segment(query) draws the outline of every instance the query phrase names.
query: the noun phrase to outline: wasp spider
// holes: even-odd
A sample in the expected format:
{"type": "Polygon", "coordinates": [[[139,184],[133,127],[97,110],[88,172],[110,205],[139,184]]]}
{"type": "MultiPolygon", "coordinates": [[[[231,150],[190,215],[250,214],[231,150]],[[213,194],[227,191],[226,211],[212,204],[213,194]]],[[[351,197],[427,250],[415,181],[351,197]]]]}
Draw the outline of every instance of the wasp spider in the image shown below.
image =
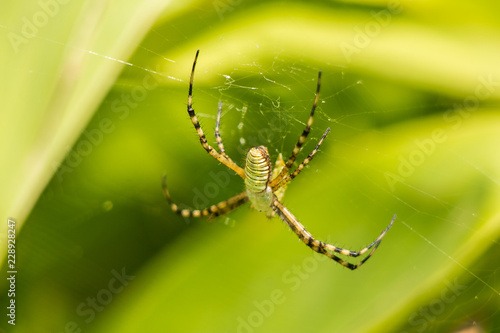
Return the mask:
{"type": "Polygon", "coordinates": [[[203,148],[212,156],[220,162],[237,173],[244,181],[246,190],[235,196],[210,207],[200,210],[182,209],[172,201],[167,188],[165,175],[163,179],[163,192],[173,211],[184,217],[200,217],[205,216],[210,219],[227,213],[250,200],[253,208],[259,211],[267,211],[268,218],[277,214],[304,243],[313,250],[325,255],[340,264],[352,270],[357,269],[373,255],[386,233],[392,226],[396,216],[394,216],[390,223],[371,244],[359,251],[353,251],[337,247],[315,239],[296,218],[281,202],[287,184],[299,174],[304,167],[311,161],[330,130],[330,127],[324,133],[314,149],[292,173],[289,172],[309,133],[313,122],[314,113],[319,100],[319,95],[321,79],[321,72],[319,72],[316,92],[313,105],[306,125],[286,164],[280,155],[273,172],[267,148],[263,146],[253,147],[248,151],[244,169],[238,166],[225,152],[219,130],[222,104],[219,102],[215,131],[215,136],[219,152],[209,145],[192,106],[192,93],[194,73],[199,51],[198,49],[193,64],[190,79],[187,109],[190,118],[196,130],[203,148]],[[355,264],[349,262],[338,256],[358,257],[368,252],[371,251],[365,258],[355,264]]]}

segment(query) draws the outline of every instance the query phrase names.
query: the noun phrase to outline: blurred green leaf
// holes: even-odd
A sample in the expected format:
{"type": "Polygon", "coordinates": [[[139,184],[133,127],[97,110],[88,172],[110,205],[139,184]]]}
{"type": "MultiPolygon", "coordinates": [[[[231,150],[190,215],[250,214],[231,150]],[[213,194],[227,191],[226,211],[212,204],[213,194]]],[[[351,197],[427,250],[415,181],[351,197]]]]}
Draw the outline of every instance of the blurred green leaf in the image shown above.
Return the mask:
{"type": "MultiPolygon", "coordinates": [[[[0,15],[2,34],[2,55],[0,68],[3,85],[1,90],[2,110],[0,121],[0,142],[2,154],[5,158],[2,169],[4,190],[0,198],[0,215],[4,218],[15,218],[19,229],[38,198],[71,146],[81,133],[120,72],[124,61],[114,60],[128,58],[156,18],[164,3],[159,2],[119,1],[95,1],[83,3],[67,3],[56,1],[20,3],[5,3],[0,15]]],[[[2,233],[6,234],[6,224],[1,224],[2,233]]]]}

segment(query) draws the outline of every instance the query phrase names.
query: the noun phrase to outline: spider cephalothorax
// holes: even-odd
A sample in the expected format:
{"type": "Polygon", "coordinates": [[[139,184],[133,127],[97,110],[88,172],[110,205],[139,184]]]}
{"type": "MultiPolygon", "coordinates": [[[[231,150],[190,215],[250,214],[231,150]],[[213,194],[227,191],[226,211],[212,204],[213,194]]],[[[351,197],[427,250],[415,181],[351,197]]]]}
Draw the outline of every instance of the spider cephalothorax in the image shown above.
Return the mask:
{"type": "Polygon", "coordinates": [[[325,255],[351,270],[357,269],[371,257],[379,245],[383,237],[392,226],[396,216],[394,216],[390,223],[374,241],[368,246],[359,251],[352,251],[344,249],[316,240],[287,208],[281,203],[287,183],[294,179],[312,159],[330,130],[328,127],[325,132],[313,150],[293,172],[289,172],[309,133],[314,119],[314,113],[319,100],[319,94],[321,82],[321,72],[319,72],[316,92],[312,109],[305,128],[302,133],[289,158],[285,163],[280,153],[273,171],[267,147],[262,146],[254,147],[249,150],[246,157],[245,168],[241,168],[226,155],[219,131],[222,104],[219,102],[215,132],[215,136],[220,153],[208,144],[206,138],[192,107],[192,91],[195,67],[199,53],[198,49],[193,64],[190,79],[187,110],[191,120],[196,130],[203,148],[211,155],[226,166],[236,172],[244,181],[246,190],[236,196],[205,209],[180,209],[171,199],[166,184],[166,177],[163,178],[163,190],[166,198],[174,212],[185,217],[197,217],[206,216],[210,218],[214,218],[230,211],[249,201],[252,203],[253,208],[259,211],[267,211],[267,216],[271,217],[276,213],[303,242],[313,250],[325,255]],[[371,249],[370,253],[362,260],[355,264],[350,263],[339,257],[335,253],[351,257],[357,257],[366,253],[371,249]]]}

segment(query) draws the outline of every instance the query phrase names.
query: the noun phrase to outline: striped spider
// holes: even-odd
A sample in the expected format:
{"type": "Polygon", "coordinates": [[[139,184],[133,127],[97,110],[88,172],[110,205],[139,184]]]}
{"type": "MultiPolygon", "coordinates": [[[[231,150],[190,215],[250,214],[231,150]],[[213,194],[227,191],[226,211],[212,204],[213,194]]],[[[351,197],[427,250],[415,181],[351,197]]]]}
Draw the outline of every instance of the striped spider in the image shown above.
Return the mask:
{"type": "Polygon", "coordinates": [[[277,214],[299,238],[303,242],[314,251],[325,255],[343,266],[353,270],[357,269],[373,255],[385,235],[392,225],[395,219],[395,215],[389,224],[371,244],[359,251],[353,251],[337,247],[315,239],[286,207],[281,203],[287,183],[294,179],[313,158],[330,130],[328,127],[314,149],[292,173],[289,172],[309,133],[313,122],[314,113],[319,100],[319,95],[321,79],[321,72],[319,72],[316,92],[312,109],[305,128],[302,133],[289,158],[285,163],[280,154],[273,170],[267,148],[263,146],[253,147],[248,151],[244,169],[238,166],[225,152],[219,130],[222,104],[219,103],[216,121],[215,136],[219,148],[219,152],[209,145],[192,106],[192,93],[194,73],[199,51],[198,49],[193,64],[190,79],[187,109],[190,118],[196,130],[203,148],[212,156],[220,162],[237,173],[244,181],[246,190],[239,194],[217,204],[201,210],[182,209],[172,201],[166,183],[166,176],[164,176],[162,184],[165,197],[174,212],[184,217],[199,217],[206,216],[211,219],[229,212],[250,200],[253,208],[259,211],[266,211],[269,218],[277,214]],[[357,257],[366,253],[371,249],[370,253],[363,259],[354,265],[335,254],[351,257],[357,257]]]}

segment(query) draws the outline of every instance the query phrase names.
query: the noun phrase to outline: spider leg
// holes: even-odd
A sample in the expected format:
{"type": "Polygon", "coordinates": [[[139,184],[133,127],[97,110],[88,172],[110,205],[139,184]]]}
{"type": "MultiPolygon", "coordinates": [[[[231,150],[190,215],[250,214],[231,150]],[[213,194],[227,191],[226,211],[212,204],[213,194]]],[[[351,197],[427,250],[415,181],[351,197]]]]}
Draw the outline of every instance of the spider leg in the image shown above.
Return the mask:
{"type": "Polygon", "coordinates": [[[273,192],[285,185],[297,176],[302,170],[313,158],[316,153],[319,149],[324,140],[328,134],[331,128],[327,128],[327,129],[318,143],[314,149],[295,170],[294,172],[283,177],[279,183],[278,182],[274,188],[273,186],[273,192]]]}
{"type": "MultiPolygon", "coordinates": [[[[191,120],[195,128],[200,139],[200,142],[203,148],[212,156],[225,165],[229,168],[236,172],[241,178],[245,179],[245,174],[244,169],[240,167],[229,158],[223,151],[219,154],[214,148],[209,145],[192,106],[192,96],[193,84],[195,68],[197,60],[199,54],[199,50],[198,50],[195,57],[192,68],[190,79],[188,99],[187,110],[191,120]]],[[[219,149],[221,146],[223,141],[220,141],[219,149]]]]}
{"type": "Polygon", "coordinates": [[[343,255],[349,256],[352,257],[357,257],[362,255],[375,246],[375,248],[370,252],[373,253],[380,243],[382,239],[388,231],[392,226],[396,217],[396,215],[394,215],[391,221],[387,227],[382,231],[378,238],[371,243],[371,244],[359,251],[352,251],[336,247],[336,246],[329,244],[324,243],[323,245],[325,249],[339,253],[343,255]]]}
{"type": "Polygon", "coordinates": [[[302,133],[297,142],[293,150],[291,155],[287,161],[284,168],[282,169],[280,173],[276,178],[271,181],[270,186],[274,189],[277,185],[287,173],[289,169],[290,169],[302,147],[310,131],[314,118],[314,113],[316,108],[319,101],[319,96],[321,81],[321,71],[319,71],[318,76],[317,87],[313,104],[312,109],[305,128],[302,133]]]}
{"type": "Polygon", "coordinates": [[[298,237],[302,241],[309,247],[316,252],[323,254],[345,267],[349,268],[351,270],[355,270],[365,263],[374,253],[380,244],[384,236],[391,227],[395,219],[395,215],[386,229],[384,229],[378,238],[367,247],[359,251],[352,251],[340,248],[334,246],[315,239],[304,227],[288,209],[275,198],[272,205],[273,209],[298,237]],[[352,257],[356,257],[365,253],[372,248],[373,248],[365,258],[356,264],[349,263],[335,254],[336,253],[352,257]]]}
{"type": "Polygon", "coordinates": [[[171,208],[173,212],[184,217],[198,217],[207,216],[211,219],[227,213],[233,210],[243,204],[249,201],[246,190],[239,194],[217,204],[213,205],[208,208],[202,209],[182,209],[175,203],[172,200],[169,193],[166,182],[166,176],[164,175],[162,179],[162,187],[164,195],[171,208]]]}
{"type": "Polygon", "coordinates": [[[222,102],[220,101],[218,105],[218,109],[216,121],[215,133],[215,137],[219,148],[220,154],[227,158],[228,160],[232,162],[231,158],[227,155],[226,156],[224,145],[223,145],[220,133],[220,121],[222,110],[222,102]]]}

